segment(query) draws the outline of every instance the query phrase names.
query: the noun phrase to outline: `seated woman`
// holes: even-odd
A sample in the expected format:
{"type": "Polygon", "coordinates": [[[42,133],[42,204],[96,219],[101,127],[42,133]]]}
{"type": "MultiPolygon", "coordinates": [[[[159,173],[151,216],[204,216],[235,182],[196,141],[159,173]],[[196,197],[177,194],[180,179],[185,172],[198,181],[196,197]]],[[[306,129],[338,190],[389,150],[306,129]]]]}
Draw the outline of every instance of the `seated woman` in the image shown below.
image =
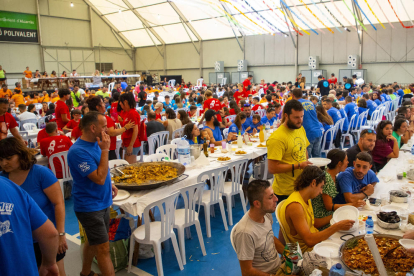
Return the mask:
{"type": "Polygon", "coordinates": [[[377,136],[375,146],[372,152],[373,161],[378,172],[386,165],[390,158],[398,158],[399,154],[399,146],[396,138],[392,135],[393,129],[392,123],[387,120],[380,122],[377,127],[376,134],[377,136]]]}
{"type": "Polygon", "coordinates": [[[229,135],[231,132],[232,136],[232,140],[236,140],[239,133],[240,131],[241,135],[243,135],[245,131],[243,125],[246,121],[246,116],[244,112],[240,112],[242,113],[237,114],[236,118],[235,118],[233,123],[230,125],[229,130],[229,135]]]}
{"type": "Polygon", "coordinates": [[[407,143],[410,138],[411,138],[412,134],[413,133],[408,130],[409,127],[407,123],[407,120],[403,118],[400,118],[396,117],[396,119],[394,123],[393,131],[392,135],[396,138],[399,149],[402,145],[407,143]]]}
{"type": "Polygon", "coordinates": [[[278,214],[281,226],[287,239],[286,243],[293,243],[298,242],[303,253],[312,251],[315,245],[325,240],[338,231],[351,229],[355,222],[351,220],[343,220],[333,225],[322,231],[316,230],[330,222],[330,217],[322,218],[315,218],[311,202],[311,199],[315,198],[322,193],[325,182],[325,172],[315,166],[307,166],[295,181],[294,186],[294,192],[285,200],[281,202],[282,206],[278,210],[278,214]]]}
{"type": "Polygon", "coordinates": [[[176,114],[173,109],[169,108],[167,108],[165,112],[166,116],[166,120],[164,121],[162,121],[162,123],[167,131],[169,131],[169,141],[177,137],[173,137],[173,132],[178,129],[182,127],[182,124],[180,120],[176,118],[176,114]]]}
{"type": "MultiPolygon", "coordinates": [[[[354,203],[344,204],[333,204],[333,199],[339,194],[338,189],[336,182],[336,176],[341,172],[345,171],[348,165],[348,158],[346,152],[342,150],[338,149],[333,149],[327,154],[327,158],[331,160],[331,163],[327,165],[327,169],[325,173],[325,184],[323,188],[322,193],[312,200],[312,205],[314,212],[315,218],[319,219],[327,217],[331,219],[334,211],[340,207],[347,205],[351,205],[357,207],[361,207],[365,205],[365,203],[362,199],[354,203]]],[[[331,223],[329,223],[321,227],[317,230],[323,230],[329,227],[331,223]]]]}
{"type": "MultiPolygon", "coordinates": [[[[365,99],[361,98],[359,98],[358,103],[358,108],[359,114],[361,114],[366,111],[368,110],[367,107],[367,103],[365,99]]],[[[362,125],[365,125],[366,121],[366,119],[365,117],[362,123],[362,125]]],[[[361,124],[361,122],[358,122],[358,128],[361,124]]]]}
{"type": "MultiPolygon", "coordinates": [[[[59,270],[59,275],[65,275],[63,259],[68,248],[65,235],[65,205],[60,185],[56,177],[51,170],[44,166],[36,165],[36,158],[29,148],[28,148],[16,138],[10,137],[0,141],[0,164],[1,168],[0,177],[7,178],[19,186],[29,194],[39,206],[46,215],[49,220],[53,222],[59,233],[63,233],[59,237],[59,245],[58,252],[56,259],[59,270]]],[[[42,254],[41,249],[38,243],[34,242],[35,253],[38,269],[42,263],[42,254]]]]}
{"type": "MultiPolygon", "coordinates": [[[[322,105],[317,105],[319,106],[316,106],[317,117],[322,126],[324,132],[334,127],[333,119],[331,118],[323,107],[322,105]]],[[[329,134],[327,134],[325,145],[321,145],[323,149],[327,149],[329,145],[329,143],[332,139],[330,132],[329,134]]]]}
{"type": "Polygon", "coordinates": [[[187,136],[186,137],[187,142],[188,141],[190,145],[197,144],[202,145],[205,141],[209,141],[210,139],[206,130],[204,130],[200,131],[199,127],[195,124],[194,123],[190,123],[185,126],[183,133],[183,137],[187,136]]]}
{"type": "Polygon", "coordinates": [[[191,122],[189,118],[188,113],[184,110],[179,110],[177,113],[177,120],[178,118],[181,122],[181,123],[183,126],[191,122]]]}

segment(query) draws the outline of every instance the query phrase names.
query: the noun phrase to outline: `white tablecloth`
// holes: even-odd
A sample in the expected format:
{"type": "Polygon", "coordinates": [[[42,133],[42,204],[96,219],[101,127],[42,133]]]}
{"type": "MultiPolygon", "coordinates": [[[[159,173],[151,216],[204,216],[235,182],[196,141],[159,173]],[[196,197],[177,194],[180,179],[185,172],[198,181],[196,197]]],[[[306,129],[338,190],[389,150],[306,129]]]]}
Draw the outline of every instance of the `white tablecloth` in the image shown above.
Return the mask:
{"type": "MultiPolygon", "coordinates": [[[[141,215],[143,212],[146,206],[180,189],[196,183],[198,175],[203,172],[224,166],[228,163],[221,163],[216,161],[218,157],[209,157],[210,165],[206,166],[193,168],[191,167],[186,169],[184,173],[189,176],[185,179],[173,184],[161,187],[157,189],[133,192],[129,192],[132,194],[128,199],[120,201],[114,201],[113,205],[118,206],[126,212],[134,216],[141,215]]],[[[212,156],[222,156],[226,155],[232,158],[230,162],[247,158],[248,159],[254,159],[267,153],[267,148],[257,148],[258,143],[254,143],[253,146],[244,145],[242,150],[248,153],[242,156],[237,156],[233,154],[218,154],[216,151],[212,156]]]]}

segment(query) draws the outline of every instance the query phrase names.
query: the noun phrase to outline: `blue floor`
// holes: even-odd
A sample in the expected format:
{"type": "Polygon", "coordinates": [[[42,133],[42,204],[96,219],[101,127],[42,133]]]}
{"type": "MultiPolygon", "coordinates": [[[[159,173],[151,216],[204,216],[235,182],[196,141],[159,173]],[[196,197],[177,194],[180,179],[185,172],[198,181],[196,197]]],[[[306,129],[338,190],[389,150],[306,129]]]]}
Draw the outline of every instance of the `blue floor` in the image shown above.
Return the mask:
{"type": "MultiPolygon", "coordinates": [[[[172,246],[171,241],[165,242],[162,257],[164,271],[164,275],[181,275],[224,275],[228,276],[235,275],[241,275],[239,263],[235,252],[230,242],[230,234],[233,226],[229,227],[228,231],[224,230],[221,214],[218,204],[215,205],[215,217],[211,217],[211,227],[212,237],[207,239],[206,232],[203,206],[201,207],[200,214],[200,221],[207,255],[203,257],[200,247],[196,231],[194,226],[191,227],[191,239],[186,239],[185,243],[187,263],[182,271],[179,268],[175,254],[172,246]]],[[[69,198],[66,202],[66,232],[71,235],[79,233],[79,228],[76,217],[73,210],[73,200],[69,198]]],[[[157,275],[155,258],[138,260],[137,267],[153,275],[157,275]]],[[[234,225],[244,216],[243,209],[240,201],[240,197],[236,195],[235,199],[236,203],[233,209],[233,221],[234,225]]],[[[279,234],[279,226],[273,212],[273,230],[276,236],[279,234]]],[[[155,212],[156,219],[159,218],[159,213],[155,212]]],[[[180,208],[180,202],[176,205],[180,208]]],[[[225,206],[226,212],[227,217],[227,209],[225,206]]]]}

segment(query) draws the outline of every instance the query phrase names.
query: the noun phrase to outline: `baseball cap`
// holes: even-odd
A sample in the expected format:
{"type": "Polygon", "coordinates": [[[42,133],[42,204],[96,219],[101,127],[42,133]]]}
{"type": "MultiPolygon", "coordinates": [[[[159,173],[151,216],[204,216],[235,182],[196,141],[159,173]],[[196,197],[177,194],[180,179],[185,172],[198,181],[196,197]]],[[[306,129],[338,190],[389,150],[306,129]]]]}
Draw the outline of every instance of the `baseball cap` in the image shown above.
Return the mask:
{"type": "Polygon", "coordinates": [[[219,114],[219,113],[211,109],[207,110],[205,113],[205,117],[206,121],[210,121],[213,116],[217,114],[219,114]]]}
{"type": "Polygon", "coordinates": [[[157,103],[156,104],[154,108],[157,109],[161,107],[163,107],[163,103],[159,102],[157,103]]]}

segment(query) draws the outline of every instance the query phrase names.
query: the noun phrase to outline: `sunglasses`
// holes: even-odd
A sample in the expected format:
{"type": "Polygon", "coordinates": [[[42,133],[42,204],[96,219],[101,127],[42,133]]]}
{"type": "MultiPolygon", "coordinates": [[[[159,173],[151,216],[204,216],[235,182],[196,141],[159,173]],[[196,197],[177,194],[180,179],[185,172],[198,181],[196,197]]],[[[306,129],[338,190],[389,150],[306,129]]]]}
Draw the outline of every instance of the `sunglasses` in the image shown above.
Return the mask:
{"type": "Polygon", "coordinates": [[[368,132],[366,133],[373,134],[371,133],[376,134],[376,131],[371,129],[369,129],[365,131],[368,132]]]}
{"type": "Polygon", "coordinates": [[[242,106],[246,107],[250,107],[250,104],[245,104],[242,106]]]}

